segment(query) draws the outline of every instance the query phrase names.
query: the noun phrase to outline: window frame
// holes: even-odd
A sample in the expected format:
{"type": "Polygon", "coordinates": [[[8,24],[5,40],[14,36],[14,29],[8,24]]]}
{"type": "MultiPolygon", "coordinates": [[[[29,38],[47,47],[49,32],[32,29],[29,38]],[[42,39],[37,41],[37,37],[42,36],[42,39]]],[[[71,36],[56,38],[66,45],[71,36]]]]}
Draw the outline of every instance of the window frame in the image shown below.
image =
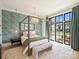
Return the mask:
{"type": "MultiPolygon", "coordinates": [[[[55,27],[55,42],[56,40],[56,24],[58,23],[62,23],[63,25],[63,31],[64,37],[65,35],[65,23],[68,22],[68,23],[71,22],[72,16],[70,14],[72,14],[72,11],[65,13],[55,16],[54,16],[49,19],[55,18],[54,20],[55,22],[54,21],[55,27]],[[58,22],[56,22],[56,16],[57,17],[59,17],[60,20],[60,17],[59,16],[63,16],[63,21],[58,20],[60,21],[58,22]],[[66,22],[65,17],[66,14],[69,14],[69,21],[68,19],[66,22]],[[71,18],[70,19],[70,17],[71,17],[71,18]]],[[[64,38],[63,43],[65,44],[65,36],[64,38]]],[[[70,41],[69,44],[70,46],[70,41]]],[[[71,40],[70,38],[69,40],[71,40]]],[[[60,43],[60,42],[59,41],[59,43],[60,43]]]]}

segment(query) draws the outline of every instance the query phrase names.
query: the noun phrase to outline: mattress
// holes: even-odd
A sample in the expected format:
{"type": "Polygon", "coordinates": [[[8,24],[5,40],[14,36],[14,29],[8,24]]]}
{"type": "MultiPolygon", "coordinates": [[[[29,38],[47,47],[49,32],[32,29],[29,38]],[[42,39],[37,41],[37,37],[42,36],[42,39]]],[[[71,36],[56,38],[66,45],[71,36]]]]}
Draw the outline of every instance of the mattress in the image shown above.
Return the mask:
{"type": "MultiPolygon", "coordinates": [[[[21,43],[24,44],[28,39],[28,37],[26,36],[21,36],[21,43]]],[[[31,40],[36,39],[40,37],[39,35],[33,35],[35,36],[30,36],[30,38],[31,40]]]]}
{"type": "MultiPolygon", "coordinates": [[[[43,39],[47,39],[47,37],[43,37],[38,35],[33,35],[35,36],[30,36],[30,41],[29,39],[30,42],[29,43],[36,41],[42,40],[43,39]]],[[[21,41],[22,45],[23,45],[27,46],[28,42],[28,37],[24,36],[21,36],[21,41]]]]}

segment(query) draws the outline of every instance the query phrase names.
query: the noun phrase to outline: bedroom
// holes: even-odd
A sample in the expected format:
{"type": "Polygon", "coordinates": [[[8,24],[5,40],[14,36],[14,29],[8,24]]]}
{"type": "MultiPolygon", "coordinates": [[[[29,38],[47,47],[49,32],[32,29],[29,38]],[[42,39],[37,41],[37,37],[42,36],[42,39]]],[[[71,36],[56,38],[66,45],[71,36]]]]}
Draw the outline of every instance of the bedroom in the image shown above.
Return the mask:
{"type": "MultiPolygon", "coordinates": [[[[51,47],[52,44],[52,50],[46,50],[45,52],[41,53],[39,53],[39,59],[52,59],[52,58],[56,59],[58,58],[63,59],[67,58],[65,59],[79,59],[78,54],[79,56],[79,52],[75,50],[79,50],[79,46],[78,33],[78,17],[75,16],[76,15],[78,16],[79,14],[78,10],[79,2],[78,0],[61,0],[57,1],[51,0],[43,0],[41,1],[37,0],[32,1],[32,0],[23,1],[15,0],[17,1],[5,0],[0,0],[0,14],[1,21],[0,25],[1,34],[0,38],[1,38],[2,50],[2,59],[12,59],[14,55],[14,59],[31,59],[34,57],[26,55],[26,52],[30,53],[27,51],[29,50],[32,51],[29,48],[32,48],[38,50],[38,51],[42,49],[43,46],[43,49],[47,49],[47,47],[51,47]],[[46,43],[46,45],[41,45],[44,43],[46,43]],[[73,17],[72,17],[71,13],[72,14],[73,12],[73,17]],[[22,45],[17,45],[20,43],[22,45]],[[46,39],[45,41],[43,40],[46,39]],[[37,46],[36,48],[34,47],[37,46]],[[75,32],[75,36],[74,34],[75,32]],[[74,20],[75,19],[77,20],[74,20]],[[33,42],[35,43],[32,43],[33,42]],[[28,50],[27,49],[28,47],[28,50]],[[11,52],[12,51],[14,52],[11,52]],[[10,55],[12,56],[9,56],[10,55]],[[58,57],[55,57],[56,56],[58,57]]],[[[37,52],[36,55],[38,55],[37,52]]]]}

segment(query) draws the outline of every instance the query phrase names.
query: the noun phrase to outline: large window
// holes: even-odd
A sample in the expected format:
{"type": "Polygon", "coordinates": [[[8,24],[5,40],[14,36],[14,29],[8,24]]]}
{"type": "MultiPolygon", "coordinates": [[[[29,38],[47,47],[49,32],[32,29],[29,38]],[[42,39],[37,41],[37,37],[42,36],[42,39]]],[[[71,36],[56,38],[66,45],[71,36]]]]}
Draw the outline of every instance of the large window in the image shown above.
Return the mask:
{"type": "Polygon", "coordinates": [[[65,22],[65,44],[69,44],[70,40],[70,23],[72,22],[65,22]]]}
{"type": "Polygon", "coordinates": [[[55,21],[56,27],[56,41],[59,42],[63,43],[63,22],[64,20],[63,15],[60,15],[55,17],[56,23],[55,21]]]}
{"type": "Polygon", "coordinates": [[[73,13],[69,12],[64,14],[56,16],[55,15],[52,19],[51,17],[52,23],[52,32],[51,39],[61,43],[70,44],[70,28],[71,24],[72,14],[73,13]]]}
{"type": "Polygon", "coordinates": [[[65,41],[64,40],[65,44],[70,44],[70,37],[71,27],[70,29],[71,24],[72,14],[71,12],[64,14],[65,18],[65,23],[64,21],[65,26],[64,33],[64,39],[65,41]]]}
{"type": "Polygon", "coordinates": [[[52,22],[52,26],[51,24],[52,30],[53,31],[49,33],[51,33],[50,38],[50,39],[55,40],[55,18],[53,16],[51,20],[52,22]]]}
{"type": "Polygon", "coordinates": [[[63,36],[62,38],[63,34],[63,23],[56,23],[56,41],[59,42],[63,43],[63,36]]]}

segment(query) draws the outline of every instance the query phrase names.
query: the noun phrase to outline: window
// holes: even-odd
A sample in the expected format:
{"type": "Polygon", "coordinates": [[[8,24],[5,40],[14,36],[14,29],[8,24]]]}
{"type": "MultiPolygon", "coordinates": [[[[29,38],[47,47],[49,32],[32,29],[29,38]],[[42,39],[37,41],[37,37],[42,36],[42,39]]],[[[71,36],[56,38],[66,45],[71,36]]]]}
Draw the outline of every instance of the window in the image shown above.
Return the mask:
{"type": "Polygon", "coordinates": [[[66,14],[65,15],[65,21],[69,20],[69,13],[68,13],[66,14]]]}
{"type": "Polygon", "coordinates": [[[71,22],[70,20],[72,19],[72,14],[73,13],[69,12],[64,14],[65,16],[64,15],[65,19],[66,22],[64,22],[65,26],[64,33],[64,38],[65,42],[64,40],[65,44],[70,44],[70,32],[71,28],[70,30],[71,22]]]}
{"type": "Polygon", "coordinates": [[[67,12],[69,13],[65,13],[61,15],[56,16],[51,18],[52,22],[52,27],[51,25],[52,29],[52,37],[51,35],[52,40],[54,40],[58,42],[68,44],[69,46],[70,42],[70,30],[72,29],[70,29],[72,17],[72,12],[67,12]]]}
{"type": "Polygon", "coordinates": [[[63,15],[60,15],[60,22],[63,22],[64,20],[64,19],[63,15]]]}
{"type": "Polygon", "coordinates": [[[24,29],[24,24],[21,24],[21,29],[22,31],[26,29],[24,29]]]}
{"type": "Polygon", "coordinates": [[[56,18],[56,22],[60,22],[60,17],[58,16],[56,16],[55,20],[56,18]]]}
{"type": "Polygon", "coordinates": [[[51,26],[52,28],[51,27],[52,31],[50,35],[50,39],[54,40],[55,40],[55,17],[53,17],[51,18],[52,24],[51,26]],[[52,39],[52,38],[53,38],[54,39],[52,39]]]}
{"type": "Polygon", "coordinates": [[[70,20],[72,20],[72,13],[70,11],[70,20]]]}
{"type": "Polygon", "coordinates": [[[63,15],[58,15],[60,16],[56,16],[56,22],[63,22],[64,18],[63,19],[63,15]]]}
{"type": "Polygon", "coordinates": [[[55,23],[55,17],[52,17],[51,19],[52,23],[55,23]]]}
{"type": "Polygon", "coordinates": [[[56,23],[56,41],[59,42],[63,43],[63,36],[62,38],[63,34],[63,23],[62,22],[60,23],[56,23]]]}
{"type": "Polygon", "coordinates": [[[65,20],[66,21],[73,19],[72,18],[72,14],[73,13],[69,12],[64,14],[65,20]]]}
{"type": "MultiPolygon", "coordinates": [[[[30,29],[31,31],[35,30],[35,24],[31,23],[30,24],[30,29]]],[[[25,24],[25,30],[28,30],[28,24],[25,24]]]]}
{"type": "Polygon", "coordinates": [[[70,25],[71,27],[70,23],[72,22],[65,22],[65,29],[64,34],[65,32],[65,39],[64,37],[65,41],[65,44],[71,44],[69,43],[70,41],[70,25]]]}

